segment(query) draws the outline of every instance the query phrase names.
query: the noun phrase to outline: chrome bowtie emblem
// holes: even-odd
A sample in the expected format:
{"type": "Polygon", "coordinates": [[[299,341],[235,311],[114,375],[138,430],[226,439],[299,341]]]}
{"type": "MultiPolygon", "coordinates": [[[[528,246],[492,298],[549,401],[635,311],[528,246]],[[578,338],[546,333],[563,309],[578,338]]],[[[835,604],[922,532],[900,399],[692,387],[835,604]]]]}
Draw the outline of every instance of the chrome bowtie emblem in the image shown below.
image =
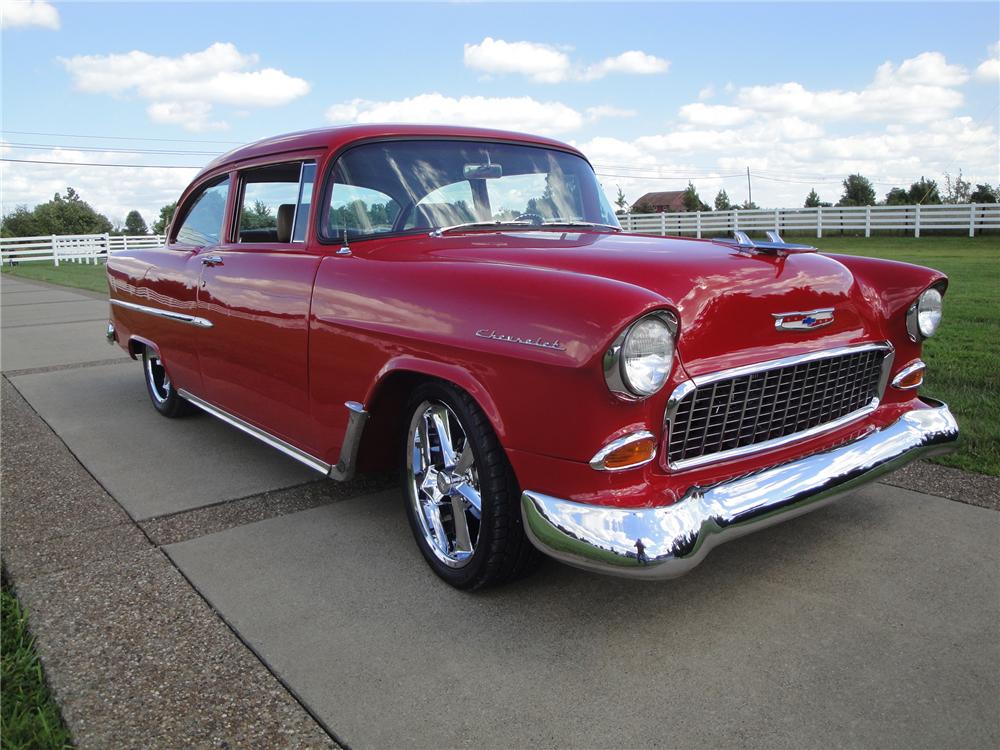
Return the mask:
{"type": "Polygon", "coordinates": [[[832,308],[809,311],[780,313],[772,314],[775,319],[775,328],[779,330],[810,330],[823,327],[832,324],[834,320],[834,312],[832,308]]]}

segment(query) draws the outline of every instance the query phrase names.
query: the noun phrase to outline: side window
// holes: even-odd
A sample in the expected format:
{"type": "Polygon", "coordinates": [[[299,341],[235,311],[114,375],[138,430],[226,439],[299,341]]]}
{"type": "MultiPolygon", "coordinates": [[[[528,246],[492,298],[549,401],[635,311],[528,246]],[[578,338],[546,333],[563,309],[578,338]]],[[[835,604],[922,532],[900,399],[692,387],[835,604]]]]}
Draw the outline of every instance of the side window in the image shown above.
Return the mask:
{"type": "Polygon", "coordinates": [[[220,240],[229,187],[229,175],[206,187],[193,199],[175,236],[176,241],[183,244],[204,246],[218,244],[220,240]]]}
{"type": "Polygon", "coordinates": [[[399,211],[399,206],[390,196],[371,188],[339,183],[335,183],[332,190],[328,222],[330,236],[340,238],[346,232],[348,236],[356,236],[391,232],[399,211]]]}
{"type": "Polygon", "coordinates": [[[315,170],[315,163],[294,162],[244,170],[240,173],[241,193],[237,232],[237,240],[241,243],[285,243],[304,240],[315,170]]]}

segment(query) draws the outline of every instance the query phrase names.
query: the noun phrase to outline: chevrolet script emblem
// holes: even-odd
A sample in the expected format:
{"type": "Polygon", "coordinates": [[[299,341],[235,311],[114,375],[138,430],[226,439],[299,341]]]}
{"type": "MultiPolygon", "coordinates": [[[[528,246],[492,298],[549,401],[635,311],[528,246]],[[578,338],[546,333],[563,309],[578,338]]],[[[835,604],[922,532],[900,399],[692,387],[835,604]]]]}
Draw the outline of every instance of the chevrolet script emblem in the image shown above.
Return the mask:
{"type": "Polygon", "coordinates": [[[775,319],[775,328],[779,330],[810,330],[823,327],[832,324],[834,320],[834,310],[830,308],[803,312],[792,312],[772,314],[775,319]]]}

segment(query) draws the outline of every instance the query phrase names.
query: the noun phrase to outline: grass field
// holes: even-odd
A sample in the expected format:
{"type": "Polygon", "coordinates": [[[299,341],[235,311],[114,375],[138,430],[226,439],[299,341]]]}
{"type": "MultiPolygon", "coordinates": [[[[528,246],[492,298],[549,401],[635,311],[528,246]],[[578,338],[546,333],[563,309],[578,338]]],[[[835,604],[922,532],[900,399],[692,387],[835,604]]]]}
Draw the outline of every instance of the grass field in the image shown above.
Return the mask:
{"type": "MultiPolygon", "coordinates": [[[[950,285],[945,301],[943,322],[939,334],[924,344],[924,359],[928,365],[927,379],[922,391],[948,403],[959,420],[962,434],[960,451],[934,460],[943,464],[1000,477],[1000,302],[1000,236],[975,237],[938,236],[916,239],[909,237],[839,237],[801,239],[829,252],[848,253],[910,262],[937,268],[950,276],[950,285]]],[[[102,292],[106,291],[103,266],[64,264],[57,269],[47,264],[24,264],[11,271],[15,275],[102,292]]]]}
{"type": "Polygon", "coordinates": [[[108,289],[104,263],[93,265],[82,263],[64,262],[57,268],[51,263],[39,262],[22,263],[16,266],[3,265],[3,274],[9,274],[16,277],[41,281],[102,293],[107,293],[108,289]]]}
{"type": "Polygon", "coordinates": [[[0,602],[0,682],[2,689],[0,700],[0,745],[5,750],[59,750],[72,747],[71,738],[62,721],[59,708],[52,698],[46,685],[42,668],[34,649],[34,642],[27,628],[27,614],[9,588],[4,574],[0,602]]]}

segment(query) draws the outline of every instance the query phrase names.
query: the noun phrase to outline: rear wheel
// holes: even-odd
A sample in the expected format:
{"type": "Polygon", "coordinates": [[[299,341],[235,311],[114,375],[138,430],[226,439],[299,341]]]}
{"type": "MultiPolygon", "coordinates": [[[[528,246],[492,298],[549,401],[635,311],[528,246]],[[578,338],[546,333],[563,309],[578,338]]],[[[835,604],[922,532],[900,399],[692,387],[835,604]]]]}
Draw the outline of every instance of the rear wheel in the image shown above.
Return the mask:
{"type": "Polygon", "coordinates": [[[417,388],[408,406],[404,447],[403,490],[407,514],[415,539],[428,563],[443,580],[460,589],[473,589],[503,583],[535,568],[540,555],[524,534],[520,510],[520,491],[509,462],[485,414],[468,394],[448,384],[428,383],[417,388]]]}
{"type": "Polygon", "coordinates": [[[182,416],[194,412],[194,407],[177,393],[157,352],[144,348],[142,357],[143,369],[148,393],[155,409],[161,414],[170,418],[182,416]]]}

